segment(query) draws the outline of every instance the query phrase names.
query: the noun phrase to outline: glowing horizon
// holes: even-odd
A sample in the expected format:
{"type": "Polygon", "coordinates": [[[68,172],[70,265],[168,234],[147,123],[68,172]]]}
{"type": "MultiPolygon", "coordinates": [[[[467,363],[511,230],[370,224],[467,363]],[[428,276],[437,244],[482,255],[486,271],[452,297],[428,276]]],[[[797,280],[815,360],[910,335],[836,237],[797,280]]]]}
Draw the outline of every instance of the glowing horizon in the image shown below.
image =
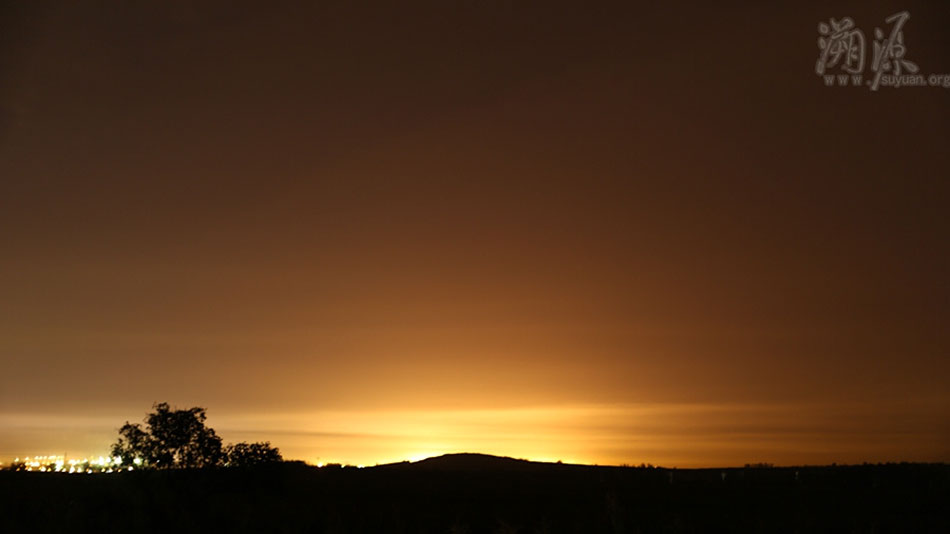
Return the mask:
{"type": "MultiPolygon", "coordinates": [[[[803,405],[679,404],[596,405],[589,404],[506,409],[432,410],[337,410],[312,412],[227,414],[212,410],[208,422],[227,441],[268,441],[280,448],[286,459],[302,460],[311,464],[373,465],[417,460],[449,453],[480,453],[539,461],[607,465],[638,465],[642,463],[671,467],[725,467],[764,462],[780,465],[813,465],[900,461],[942,461],[939,431],[931,430],[929,450],[914,454],[905,452],[920,445],[925,428],[903,429],[888,433],[861,432],[862,421],[869,417],[907,418],[910,412],[921,409],[921,405],[907,406],[884,414],[862,405],[842,405],[833,410],[822,404],[803,405]],[[822,444],[815,447],[814,436],[821,436],[822,444]]],[[[122,423],[113,418],[71,418],[0,415],[0,425],[9,428],[33,428],[63,435],[64,427],[79,435],[85,426],[99,430],[91,441],[102,442],[107,427],[117,428],[122,423]]],[[[82,451],[79,457],[100,454],[108,449],[108,442],[96,450],[82,451]]]]}

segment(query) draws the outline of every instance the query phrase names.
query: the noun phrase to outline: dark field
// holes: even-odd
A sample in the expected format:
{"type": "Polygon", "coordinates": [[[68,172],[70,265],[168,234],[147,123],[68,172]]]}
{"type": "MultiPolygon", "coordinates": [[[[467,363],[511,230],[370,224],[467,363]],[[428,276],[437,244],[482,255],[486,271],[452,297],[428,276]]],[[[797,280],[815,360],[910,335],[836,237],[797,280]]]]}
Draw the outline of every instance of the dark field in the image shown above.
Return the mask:
{"type": "Polygon", "coordinates": [[[454,455],[415,463],[364,468],[330,467],[319,469],[292,462],[254,469],[143,471],[111,475],[71,475],[0,472],[0,532],[393,532],[515,532],[528,533],[559,532],[607,533],[622,532],[721,532],[950,533],[950,466],[943,464],[898,464],[854,466],[678,470],[542,464],[473,455],[454,455]]]}

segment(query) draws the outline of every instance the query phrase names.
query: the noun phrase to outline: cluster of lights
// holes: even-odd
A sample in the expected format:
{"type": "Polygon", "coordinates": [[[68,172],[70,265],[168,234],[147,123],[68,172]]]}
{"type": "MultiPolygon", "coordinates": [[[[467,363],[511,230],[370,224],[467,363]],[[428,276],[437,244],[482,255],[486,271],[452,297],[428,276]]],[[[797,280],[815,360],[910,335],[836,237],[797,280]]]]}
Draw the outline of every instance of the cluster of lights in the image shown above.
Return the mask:
{"type": "MultiPolygon", "coordinates": [[[[123,466],[121,457],[106,457],[75,459],[66,460],[62,455],[51,455],[49,456],[41,456],[25,457],[23,460],[16,458],[10,468],[16,471],[68,473],[84,473],[88,474],[99,473],[112,473],[122,471],[133,471],[133,465],[123,466]]],[[[142,465],[142,458],[135,458],[133,463],[136,467],[142,465]]]]}

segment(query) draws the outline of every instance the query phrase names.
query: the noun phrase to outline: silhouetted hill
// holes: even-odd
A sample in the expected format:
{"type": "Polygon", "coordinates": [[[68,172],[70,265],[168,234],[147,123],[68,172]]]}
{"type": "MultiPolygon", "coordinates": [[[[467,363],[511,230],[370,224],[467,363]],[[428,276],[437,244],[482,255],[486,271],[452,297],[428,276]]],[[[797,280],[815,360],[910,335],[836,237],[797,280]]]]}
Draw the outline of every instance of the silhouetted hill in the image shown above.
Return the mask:
{"type": "Polygon", "coordinates": [[[699,469],[626,468],[552,464],[474,454],[453,454],[417,462],[366,468],[319,468],[291,463],[250,468],[129,472],[109,475],[83,475],[0,472],[0,532],[156,532],[415,533],[419,532],[636,533],[759,532],[768,533],[838,532],[861,533],[950,533],[950,466],[942,464],[902,464],[818,467],[699,469]]]}
{"type": "Polygon", "coordinates": [[[404,462],[396,464],[390,464],[377,467],[397,467],[428,470],[461,471],[479,470],[484,471],[511,471],[549,469],[553,467],[563,466],[563,464],[536,462],[508,457],[502,457],[477,453],[454,453],[428,458],[415,462],[404,462]]]}
{"type": "Polygon", "coordinates": [[[414,463],[415,467],[428,468],[434,468],[454,470],[489,469],[497,469],[506,470],[523,468],[531,466],[532,462],[525,460],[474,453],[454,453],[425,459],[414,463]]]}

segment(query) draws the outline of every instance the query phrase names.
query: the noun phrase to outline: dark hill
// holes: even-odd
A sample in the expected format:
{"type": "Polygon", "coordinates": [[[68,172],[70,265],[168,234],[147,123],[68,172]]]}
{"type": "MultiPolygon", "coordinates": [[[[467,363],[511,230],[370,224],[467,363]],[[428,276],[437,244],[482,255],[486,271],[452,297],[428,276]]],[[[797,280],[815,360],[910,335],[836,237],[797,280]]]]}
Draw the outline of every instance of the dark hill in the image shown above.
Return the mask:
{"type": "Polygon", "coordinates": [[[513,469],[522,469],[532,465],[531,461],[474,453],[455,453],[425,459],[414,463],[415,466],[425,468],[435,468],[453,470],[492,469],[508,470],[513,469]]]}
{"type": "Polygon", "coordinates": [[[466,471],[514,471],[539,470],[563,467],[563,464],[530,461],[526,460],[475,453],[451,453],[410,463],[406,462],[377,467],[400,467],[420,470],[466,471]]]}

